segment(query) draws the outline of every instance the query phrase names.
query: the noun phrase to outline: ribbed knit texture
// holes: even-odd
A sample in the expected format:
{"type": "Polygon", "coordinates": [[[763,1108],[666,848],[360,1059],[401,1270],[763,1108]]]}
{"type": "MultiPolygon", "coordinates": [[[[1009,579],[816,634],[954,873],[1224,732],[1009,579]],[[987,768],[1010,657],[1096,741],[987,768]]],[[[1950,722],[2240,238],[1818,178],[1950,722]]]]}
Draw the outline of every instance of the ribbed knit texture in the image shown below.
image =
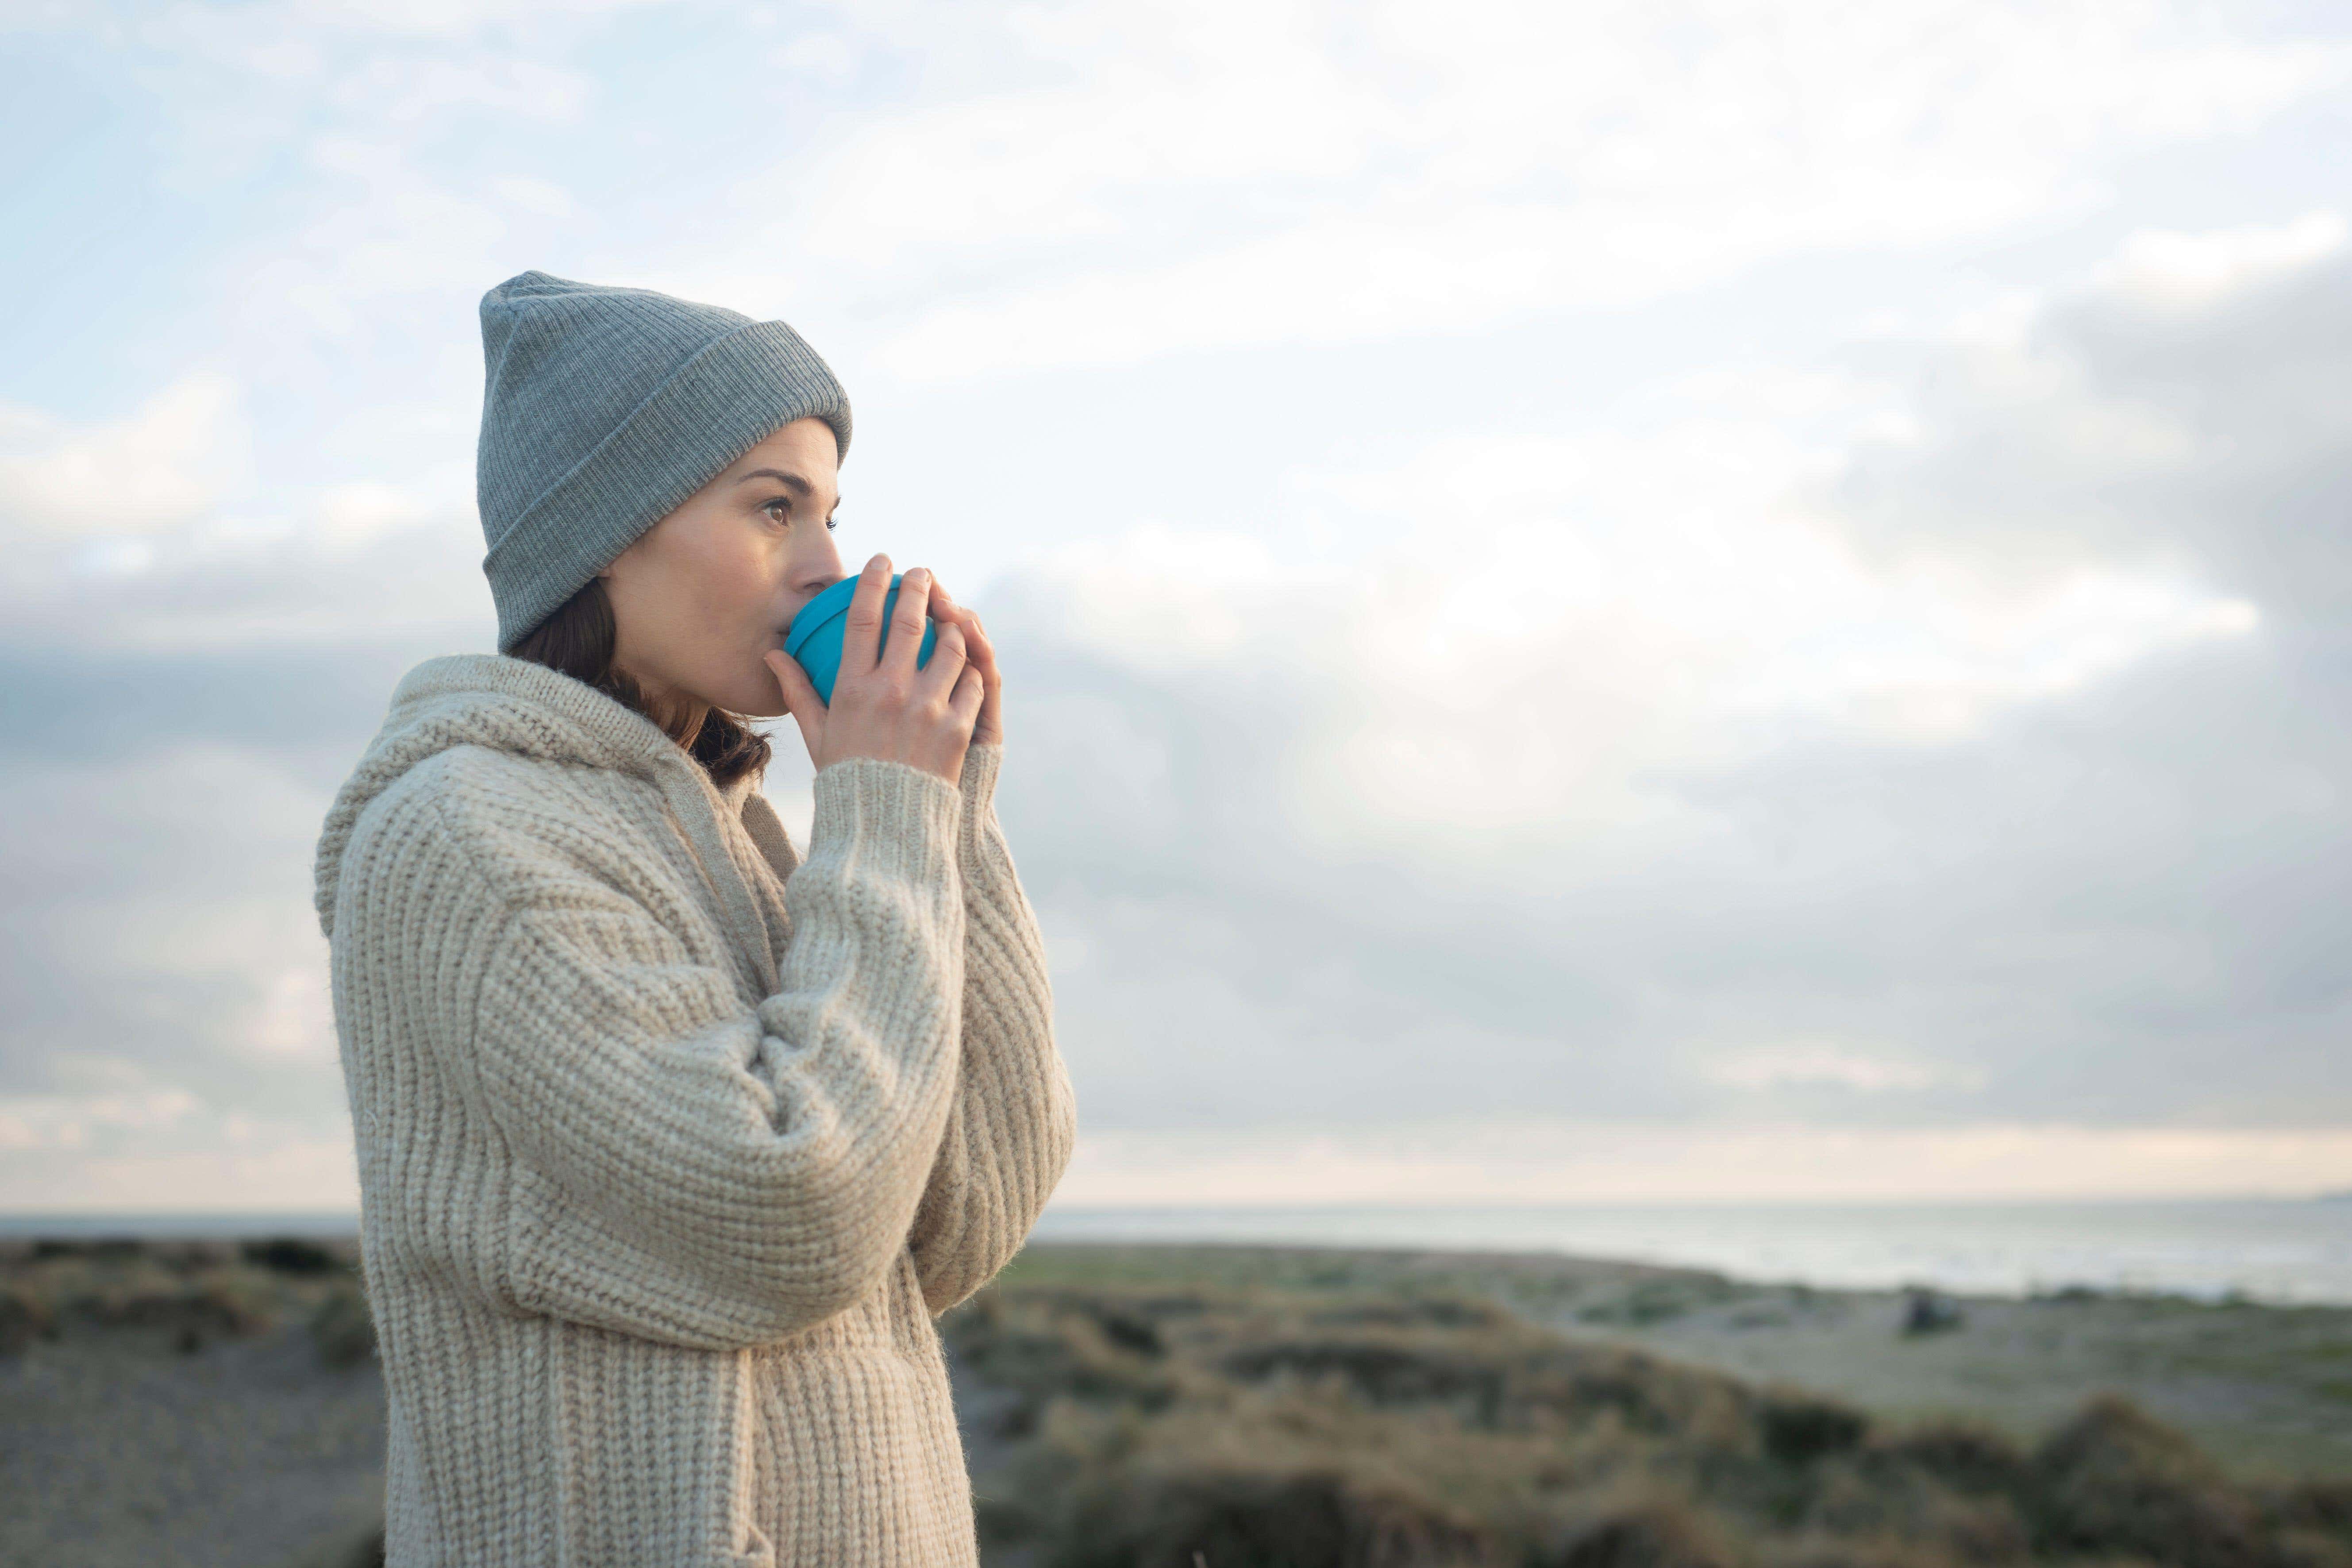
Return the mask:
{"type": "Polygon", "coordinates": [[[977,1563],[969,1483],[933,1317],[982,1287],[1018,1249],[1069,1161],[1076,1102],[1054,1039],[1044,949],[992,805],[1002,747],[972,746],[959,786],[904,763],[855,757],[819,771],[806,859],[748,779],[724,793],[649,721],[575,679],[502,655],[431,659],[402,680],[383,729],[333,803],[317,852],[317,911],[331,942],[334,1007],[360,1163],[364,1270],[389,1391],[388,1551],[390,1568],[841,1568],[977,1563]]]}
{"type": "Polygon", "coordinates": [[[801,416],[826,419],[845,457],[852,427],[847,397],[827,365],[790,326],[646,289],[583,283],[532,269],[486,291],[479,303],[486,388],[478,444],[478,504],[488,550],[484,561],[499,618],[498,647],[507,652],[633,542],[765,437],[801,416]]]}

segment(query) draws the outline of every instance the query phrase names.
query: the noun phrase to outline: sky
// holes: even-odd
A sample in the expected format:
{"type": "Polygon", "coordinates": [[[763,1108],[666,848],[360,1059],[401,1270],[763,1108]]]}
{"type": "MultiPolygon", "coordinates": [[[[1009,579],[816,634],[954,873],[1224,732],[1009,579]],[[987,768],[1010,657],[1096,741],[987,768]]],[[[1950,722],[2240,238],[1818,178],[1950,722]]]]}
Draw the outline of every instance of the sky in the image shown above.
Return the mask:
{"type": "MultiPolygon", "coordinates": [[[[1082,1133],[1056,1205],[2290,1195],[2352,1186],[2351,927],[2352,14],[2329,4],[1527,4],[1171,0],[777,5],[469,0],[116,5],[32,0],[0,15],[0,1210],[355,1209],[357,1180],[310,873],[320,819],[411,665],[494,643],[473,481],[483,290],[522,269],[666,290],[793,324],[835,368],[856,411],[836,545],[925,566],[986,615],[1008,679],[1000,815],[1045,934],[1082,1133]]],[[[787,721],[765,788],[805,844],[808,757],[787,721]]]]}

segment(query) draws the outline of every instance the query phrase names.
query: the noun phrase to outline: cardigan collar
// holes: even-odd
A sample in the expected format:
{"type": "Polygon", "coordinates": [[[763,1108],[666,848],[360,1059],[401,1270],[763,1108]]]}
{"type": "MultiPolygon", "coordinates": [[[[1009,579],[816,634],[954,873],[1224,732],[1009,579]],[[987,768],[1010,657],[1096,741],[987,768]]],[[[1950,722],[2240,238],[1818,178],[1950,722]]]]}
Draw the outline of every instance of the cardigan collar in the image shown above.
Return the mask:
{"type": "Polygon", "coordinates": [[[782,824],[748,773],[721,791],[698,763],[650,719],[590,685],[532,661],[498,654],[461,654],[428,659],[409,671],[394,689],[384,723],[340,791],[327,816],[316,858],[315,905],[322,931],[331,937],[342,848],[364,807],[409,768],[449,746],[478,744],[535,758],[614,769],[645,779],[660,788],[714,892],[749,978],[772,994],[778,988],[775,960],[761,904],[725,847],[717,819],[721,812],[740,822],[782,881],[798,860],[782,824]]]}

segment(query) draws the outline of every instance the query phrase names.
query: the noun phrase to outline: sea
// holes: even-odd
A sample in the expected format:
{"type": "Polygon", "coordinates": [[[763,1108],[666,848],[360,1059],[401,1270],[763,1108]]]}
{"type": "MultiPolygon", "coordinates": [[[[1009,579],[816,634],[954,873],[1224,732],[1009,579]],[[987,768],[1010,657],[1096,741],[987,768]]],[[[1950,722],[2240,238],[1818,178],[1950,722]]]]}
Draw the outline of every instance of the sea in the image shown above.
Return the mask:
{"type": "MultiPolygon", "coordinates": [[[[1961,1204],[1134,1208],[1047,1206],[1033,1234],[1039,1238],[1404,1247],[1549,1253],[1701,1268],[1751,1280],[1857,1289],[1923,1286],[1958,1293],[2023,1296],[2074,1287],[2274,1302],[2352,1304],[2352,1195],[2306,1200],[1961,1204]]],[[[356,1232],[357,1216],[348,1213],[0,1215],[0,1237],[337,1236],[356,1232]]]]}
{"type": "Polygon", "coordinates": [[[1875,1289],[1924,1286],[1958,1293],[2021,1296],[2077,1287],[2223,1299],[2234,1295],[2272,1302],[2352,1304],[2352,1197],[2302,1200],[2055,1203],[1729,1205],[1047,1210],[1034,1232],[1039,1237],[1398,1246],[1550,1253],[1706,1268],[1757,1282],[1800,1282],[1822,1288],[1875,1289]]]}

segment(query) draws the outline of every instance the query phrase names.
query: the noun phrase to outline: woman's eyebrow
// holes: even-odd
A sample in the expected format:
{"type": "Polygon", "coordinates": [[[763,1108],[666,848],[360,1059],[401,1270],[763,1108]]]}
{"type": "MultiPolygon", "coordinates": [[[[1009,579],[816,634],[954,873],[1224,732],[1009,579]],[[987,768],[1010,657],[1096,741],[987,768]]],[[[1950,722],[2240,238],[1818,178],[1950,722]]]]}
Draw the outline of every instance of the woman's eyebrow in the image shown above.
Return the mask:
{"type": "Polygon", "coordinates": [[[806,499],[813,494],[813,488],[805,479],[796,474],[763,467],[739,477],[738,484],[760,478],[772,478],[806,499]]]}

